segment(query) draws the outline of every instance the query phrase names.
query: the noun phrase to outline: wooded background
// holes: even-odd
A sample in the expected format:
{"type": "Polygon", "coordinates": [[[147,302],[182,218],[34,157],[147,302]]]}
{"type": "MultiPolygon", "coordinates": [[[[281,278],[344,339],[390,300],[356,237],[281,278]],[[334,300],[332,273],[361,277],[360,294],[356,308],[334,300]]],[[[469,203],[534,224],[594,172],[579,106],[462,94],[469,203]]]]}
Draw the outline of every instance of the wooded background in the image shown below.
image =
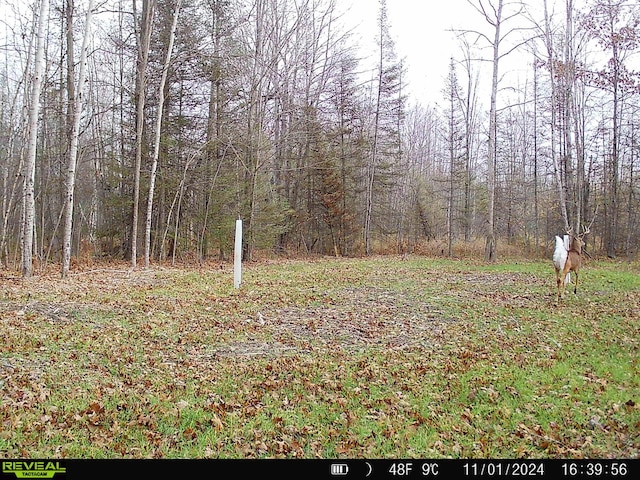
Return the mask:
{"type": "MultiPolygon", "coordinates": [[[[141,250],[145,261],[228,259],[233,251],[234,220],[241,217],[245,225],[244,259],[251,260],[259,250],[285,254],[353,255],[412,252],[429,242],[439,242],[445,254],[453,255],[457,245],[480,240],[486,244],[485,259],[496,260],[498,243],[511,244],[532,255],[548,254],[554,235],[593,222],[587,241],[590,252],[635,258],[639,241],[639,144],[640,78],[637,71],[640,36],[640,4],[635,0],[540,1],[532,8],[517,0],[468,0],[479,20],[473,29],[461,31],[437,105],[420,105],[407,95],[406,68],[394,49],[385,0],[371,4],[379,10],[375,53],[365,56],[343,14],[346,6],[338,0],[108,0],[100,2],[72,0],[2,1],[2,68],[0,74],[0,168],[2,197],[0,251],[3,268],[21,268],[24,276],[32,276],[34,265],[60,261],[64,277],[73,258],[126,258],[136,267],[141,250]],[[502,64],[513,55],[528,59],[529,72],[515,84],[504,82],[502,64]]],[[[440,45],[424,45],[425,59],[440,45]]]]}

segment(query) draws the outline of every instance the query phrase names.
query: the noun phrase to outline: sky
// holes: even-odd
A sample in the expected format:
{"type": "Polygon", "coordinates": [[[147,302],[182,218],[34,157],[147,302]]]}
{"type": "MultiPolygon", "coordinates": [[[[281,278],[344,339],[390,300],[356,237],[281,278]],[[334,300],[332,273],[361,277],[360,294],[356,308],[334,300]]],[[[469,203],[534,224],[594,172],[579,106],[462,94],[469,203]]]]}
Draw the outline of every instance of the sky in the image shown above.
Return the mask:
{"type": "MultiPolygon", "coordinates": [[[[452,29],[473,28],[485,22],[466,0],[387,0],[390,29],[399,58],[404,58],[408,77],[410,94],[414,99],[423,103],[435,103],[442,95],[445,77],[447,76],[451,57],[460,57],[460,46],[452,29]]],[[[375,48],[375,32],[379,7],[378,0],[341,0],[347,7],[351,6],[349,21],[357,25],[356,31],[364,48],[369,43],[371,50],[375,48]]]]}
{"type": "MultiPolygon", "coordinates": [[[[449,72],[451,57],[458,61],[464,57],[459,36],[461,30],[481,31],[491,37],[494,30],[468,0],[387,0],[390,29],[399,59],[404,57],[407,73],[409,95],[414,102],[433,106],[442,101],[446,78],[449,72]]],[[[375,34],[380,0],[338,0],[347,8],[351,7],[347,21],[355,26],[362,45],[369,43],[372,52],[376,49],[375,34]]],[[[508,86],[522,86],[526,80],[530,83],[532,56],[523,50],[519,50],[499,60],[500,87],[505,101],[508,96],[508,86]]],[[[480,74],[479,92],[486,95],[488,104],[491,62],[478,62],[473,65],[480,74]]],[[[552,17],[564,19],[564,0],[548,0],[549,12],[552,17]]],[[[503,27],[503,32],[518,26],[532,26],[523,15],[509,20],[503,27]]],[[[478,43],[484,47],[474,54],[489,59],[492,52],[487,42],[482,40],[478,43]]],[[[542,19],[542,0],[529,1],[529,9],[541,9],[534,16],[542,19]]],[[[575,0],[574,7],[584,7],[586,0],[575,0]]],[[[501,48],[502,53],[509,48],[506,41],[501,48]]],[[[463,81],[463,72],[458,70],[459,81],[463,81]]],[[[517,41],[518,35],[513,34],[509,38],[517,41]]],[[[515,7],[517,2],[505,2],[515,7]]],[[[473,34],[468,40],[474,40],[473,34]]]]}

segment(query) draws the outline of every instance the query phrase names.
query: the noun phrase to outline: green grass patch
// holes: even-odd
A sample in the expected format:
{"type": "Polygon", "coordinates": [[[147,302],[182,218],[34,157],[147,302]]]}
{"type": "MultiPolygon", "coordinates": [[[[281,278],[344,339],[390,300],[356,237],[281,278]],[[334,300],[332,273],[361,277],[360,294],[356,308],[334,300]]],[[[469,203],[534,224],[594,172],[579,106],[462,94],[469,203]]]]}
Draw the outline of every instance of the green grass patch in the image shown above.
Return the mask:
{"type": "Polygon", "coordinates": [[[242,289],[233,289],[231,266],[213,270],[197,269],[104,270],[78,273],[65,280],[45,276],[29,281],[7,281],[0,292],[0,454],[11,458],[343,458],[526,458],[639,457],[640,383],[638,372],[640,283],[638,265],[593,261],[581,271],[578,294],[569,293],[555,306],[555,276],[550,262],[504,262],[490,265],[461,260],[382,257],[258,263],[245,266],[242,289]]]}

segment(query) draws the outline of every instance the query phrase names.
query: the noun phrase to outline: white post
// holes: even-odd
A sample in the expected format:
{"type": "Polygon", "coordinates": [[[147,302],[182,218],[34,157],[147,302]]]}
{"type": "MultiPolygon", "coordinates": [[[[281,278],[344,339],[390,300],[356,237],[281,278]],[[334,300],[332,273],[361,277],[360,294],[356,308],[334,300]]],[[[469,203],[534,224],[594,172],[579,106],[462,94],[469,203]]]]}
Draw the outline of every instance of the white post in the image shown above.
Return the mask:
{"type": "Polygon", "coordinates": [[[234,285],[237,290],[240,286],[242,273],[241,271],[242,267],[241,265],[242,257],[242,220],[236,220],[235,238],[234,261],[234,285]]]}

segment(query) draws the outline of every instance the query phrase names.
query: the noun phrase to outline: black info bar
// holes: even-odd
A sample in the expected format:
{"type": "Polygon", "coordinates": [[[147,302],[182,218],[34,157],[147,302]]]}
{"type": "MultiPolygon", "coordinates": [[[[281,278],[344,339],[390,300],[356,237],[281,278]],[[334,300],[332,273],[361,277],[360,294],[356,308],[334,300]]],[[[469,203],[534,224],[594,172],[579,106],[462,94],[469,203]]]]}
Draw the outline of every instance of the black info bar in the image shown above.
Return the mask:
{"type": "Polygon", "coordinates": [[[528,478],[615,479],[640,479],[640,459],[619,460],[605,459],[578,460],[566,459],[499,460],[431,459],[424,460],[408,459],[272,459],[261,460],[205,459],[144,460],[132,459],[60,459],[56,460],[6,459],[0,461],[2,466],[1,479],[21,479],[48,478],[57,480],[98,478],[133,479],[141,478],[146,479],[232,478],[245,479],[381,479],[420,478],[428,479],[501,478],[528,478]]]}

